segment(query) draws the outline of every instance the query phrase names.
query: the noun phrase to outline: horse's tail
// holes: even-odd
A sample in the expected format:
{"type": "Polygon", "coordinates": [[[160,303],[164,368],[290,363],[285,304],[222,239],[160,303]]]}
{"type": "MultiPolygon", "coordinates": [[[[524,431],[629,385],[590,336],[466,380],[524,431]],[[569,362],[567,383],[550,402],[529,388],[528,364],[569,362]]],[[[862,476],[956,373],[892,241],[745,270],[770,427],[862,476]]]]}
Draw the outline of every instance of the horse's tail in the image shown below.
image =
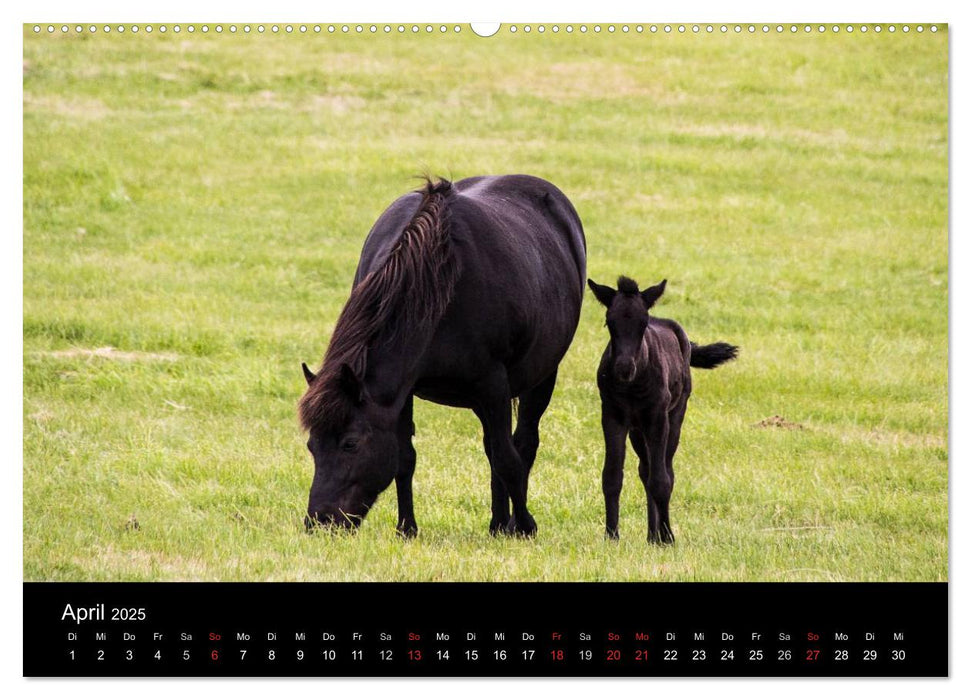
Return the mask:
{"type": "Polygon", "coordinates": [[[738,347],[724,342],[719,342],[707,345],[700,346],[691,341],[690,366],[705,369],[712,369],[717,367],[724,363],[736,358],[738,353],[738,347]]]}

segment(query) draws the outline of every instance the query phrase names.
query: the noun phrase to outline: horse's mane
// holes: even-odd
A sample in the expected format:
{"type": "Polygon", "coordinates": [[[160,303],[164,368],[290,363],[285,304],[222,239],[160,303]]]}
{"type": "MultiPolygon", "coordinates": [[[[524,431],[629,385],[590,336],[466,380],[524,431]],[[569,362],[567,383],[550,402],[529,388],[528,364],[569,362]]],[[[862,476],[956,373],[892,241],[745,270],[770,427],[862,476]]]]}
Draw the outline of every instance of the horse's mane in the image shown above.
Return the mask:
{"type": "Polygon", "coordinates": [[[418,192],[423,196],[416,213],[402,231],[381,267],[368,273],[353,290],[338,319],[320,371],[299,402],[300,421],[305,429],[328,427],[338,429],[345,424],[353,407],[353,401],[341,387],[341,367],[347,363],[362,379],[366,370],[368,352],[379,338],[385,343],[393,343],[398,337],[429,333],[440,320],[452,298],[457,274],[448,232],[447,203],[453,188],[449,181],[426,178],[425,185],[418,192]]]}

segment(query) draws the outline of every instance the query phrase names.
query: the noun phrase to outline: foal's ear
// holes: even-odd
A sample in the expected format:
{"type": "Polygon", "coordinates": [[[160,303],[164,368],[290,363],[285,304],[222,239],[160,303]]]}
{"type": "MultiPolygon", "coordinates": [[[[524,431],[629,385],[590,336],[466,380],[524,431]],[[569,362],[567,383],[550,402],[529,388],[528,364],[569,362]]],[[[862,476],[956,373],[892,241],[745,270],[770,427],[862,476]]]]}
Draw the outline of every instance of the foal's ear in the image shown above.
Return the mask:
{"type": "Polygon", "coordinates": [[[309,368],[305,363],[301,363],[302,368],[304,376],[308,386],[312,383],[316,376],[309,368]]]}
{"type": "Polygon", "coordinates": [[[647,308],[651,308],[662,295],[665,289],[667,280],[665,279],[660,283],[641,292],[641,296],[647,308]]]}
{"type": "Polygon", "coordinates": [[[352,368],[345,362],[340,368],[339,385],[341,389],[355,404],[359,404],[363,403],[364,395],[364,385],[362,380],[352,368]]]}
{"type": "Polygon", "coordinates": [[[618,291],[608,286],[599,284],[588,278],[588,285],[591,290],[599,302],[609,309],[617,292],[618,291]]]}

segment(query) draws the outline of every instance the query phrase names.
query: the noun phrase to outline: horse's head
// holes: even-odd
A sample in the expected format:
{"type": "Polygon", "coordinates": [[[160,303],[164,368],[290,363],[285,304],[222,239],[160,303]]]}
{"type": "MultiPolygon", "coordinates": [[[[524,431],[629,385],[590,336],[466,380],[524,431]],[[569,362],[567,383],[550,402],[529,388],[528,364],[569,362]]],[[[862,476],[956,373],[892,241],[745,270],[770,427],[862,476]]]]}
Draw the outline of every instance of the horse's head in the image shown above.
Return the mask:
{"type": "Polygon", "coordinates": [[[643,336],[648,325],[648,311],[663,293],[666,285],[666,280],[641,292],[634,280],[621,276],[618,280],[618,290],[588,279],[588,285],[600,303],[606,307],[606,322],[610,335],[610,344],[613,360],[613,373],[616,380],[625,383],[633,381],[639,368],[647,361],[647,345],[643,336]]]}
{"type": "Polygon", "coordinates": [[[393,420],[386,410],[374,403],[366,391],[362,379],[345,363],[336,378],[316,377],[304,364],[304,373],[309,386],[304,402],[316,389],[315,382],[333,380],[337,384],[320,400],[341,402],[340,410],[330,412],[340,418],[336,420],[310,422],[307,446],[314,459],[314,476],[310,491],[305,524],[308,530],[318,525],[340,528],[357,528],[377,498],[393,481],[398,467],[398,443],[393,420]]]}

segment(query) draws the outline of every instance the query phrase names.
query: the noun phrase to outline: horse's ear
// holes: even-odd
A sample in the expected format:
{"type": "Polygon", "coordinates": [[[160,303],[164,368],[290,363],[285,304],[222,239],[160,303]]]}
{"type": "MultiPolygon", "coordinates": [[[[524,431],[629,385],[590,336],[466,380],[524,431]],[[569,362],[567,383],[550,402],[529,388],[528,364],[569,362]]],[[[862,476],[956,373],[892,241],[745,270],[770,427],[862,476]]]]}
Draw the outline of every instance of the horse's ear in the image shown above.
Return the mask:
{"type": "Polygon", "coordinates": [[[609,309],[617,292],[612,288],[608,286],[599,284],[588,278],[588,285],[591,290],[599,302],[609,309]]]}
{"type": "Polygon", "coordinates": [[[317,376],[310,370],[306,363],[301,363],[302,368],[304,376],[308,385],[309,386],[317,376]]]}
{"type": "Polygon", "coordinates": [[[356,404],[361,404],[364,399],[364,386],[363,382],[356,372],[346,363],[341,365],[339,381],[339,385],[342,391],[356,404]]]}
{"type": "Polygon", "coordinates": [[[665,289],[667,280],[665,279],[660,283],[641,292],[641,296],[647,308],[651,308],[662,295],[665,289]]]}

